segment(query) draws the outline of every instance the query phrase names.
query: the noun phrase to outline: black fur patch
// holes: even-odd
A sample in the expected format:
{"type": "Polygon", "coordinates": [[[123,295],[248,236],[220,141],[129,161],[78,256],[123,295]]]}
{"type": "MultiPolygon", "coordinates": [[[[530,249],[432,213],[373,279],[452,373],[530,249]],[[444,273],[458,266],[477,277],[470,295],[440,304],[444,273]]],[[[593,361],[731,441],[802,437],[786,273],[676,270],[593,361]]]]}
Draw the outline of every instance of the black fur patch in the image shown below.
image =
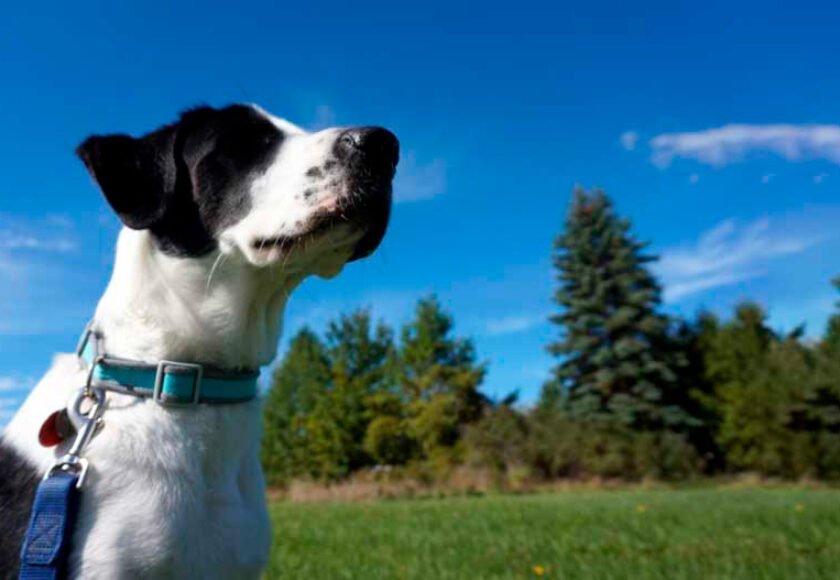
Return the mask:
{"type": "Polygon", "coordinates": [[[284,139],[283,133],[265,116],[249,106],[233,105],[220,109],[201,107],[183,113],[179,121],[140,138],[133,138],[126,135],[91,136],[76,151],[102,190],[109,203],[127,226],[136,229],[150,229],[163,252],[175,255],[197,257],[216,249],[218,233],[244,216],[250,208],[249,184],[271,162],[284,139]]]}
{"type": "Polygon", "coordinates": [[[27,461],[0,437],[0,490],[0,579],[11,580],[18,578],[19,560],[20,552],[31,512],[35,491],[41,475],[36,468],[27,461]]]}

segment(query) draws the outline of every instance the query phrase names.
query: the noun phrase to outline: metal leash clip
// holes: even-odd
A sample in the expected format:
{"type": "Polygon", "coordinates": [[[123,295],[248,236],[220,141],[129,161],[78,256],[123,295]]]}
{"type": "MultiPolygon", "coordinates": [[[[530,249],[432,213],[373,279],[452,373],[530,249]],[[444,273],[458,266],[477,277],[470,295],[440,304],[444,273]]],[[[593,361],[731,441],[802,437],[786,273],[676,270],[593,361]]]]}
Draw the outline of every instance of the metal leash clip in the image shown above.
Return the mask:
{"type": "Polygon", "coordinates": [[[79,390],[72,403],[68,408],[68,414],[75,425],[80,425],[75,440],[66,454],[57,460],[44,476],[44,480],[59,471],[78,475],[77,489],[82,489],[88,470],[88,461],[80,456],[98,430],[102,423],[101,419],[104,412],[106,399],[105,390],[87,385],[79,390]],[[86,410],[81,407],[87,401],[92,401],[92,406],[86,410]]]}

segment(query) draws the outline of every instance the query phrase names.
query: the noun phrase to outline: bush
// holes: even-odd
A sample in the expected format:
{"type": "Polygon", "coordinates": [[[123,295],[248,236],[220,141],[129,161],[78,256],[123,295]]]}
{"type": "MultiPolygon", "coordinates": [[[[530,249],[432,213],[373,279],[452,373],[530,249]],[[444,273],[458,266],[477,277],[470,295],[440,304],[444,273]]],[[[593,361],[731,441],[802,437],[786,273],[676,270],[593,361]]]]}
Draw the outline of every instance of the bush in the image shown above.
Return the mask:
{"type": "Polygon", "coordinates": [[[523,467],[533,476],[546,481],[561,478],[619,478],[629,480],[650,478],[674,480],[694,476],[701,471],[702,463],[696,451],[685,435],[667,431],[651,432],[634,431],[614,422],[598,421],[585,421],[568,416],[558,411],[538,410],[526,415],[520,415],[509,409],[501,409],[489,414],[469,430],[465,439],[473,465],[507,473],[523,467]]]}
{"type": "Polygon", "coordinates": [[[380,464],[389,465],[401,465],[407,462],[412,456],[415,446],[414,440],[409,436],[405,423],[402,419],[391,416],[380,416],[372,420],[367,429],[363,445],[366,452],[380,464]]]}
{"type": "Polygon", "coordinates": [[[528,429],[526,417],[507,406],[504,406],[487,411],[481,419],[466,429],[464,438],[468,462],[473,465],[491,469],[498,473],[504,473],[514,467],[523,465],[526,459],[525,450],[528,434],[528,429]]]}

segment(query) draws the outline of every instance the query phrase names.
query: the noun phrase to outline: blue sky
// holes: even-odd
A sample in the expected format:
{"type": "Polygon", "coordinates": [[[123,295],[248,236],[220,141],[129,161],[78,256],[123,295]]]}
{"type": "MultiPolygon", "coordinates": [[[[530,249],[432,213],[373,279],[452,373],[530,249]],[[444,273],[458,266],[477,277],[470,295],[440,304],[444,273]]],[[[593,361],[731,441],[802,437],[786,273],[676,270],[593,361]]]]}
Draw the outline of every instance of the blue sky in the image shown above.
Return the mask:
{"type": "Polygon", "coordinates": [[[305,321],[318,326],[338,312],[365,305],[393,324],[407,319],[417,298],[434,290],[456,315],[458,332],[474,336],[481,356],[491,364],[485,391],[495,396],[519,388],[527,401],[535,397],[551,363],[542,346],[555,335],[545,320],[551,309],[550,249],[574,185],[603,187],[663,259],[656,268],[666,286],[667,311],[688,316],[702,306],[724,313],[742,298],[753,298],[766,305],[777,329],[807,322],[809,334],[819,334],[836,298],[828,281],[840,272],[840,144],[839,7],[798,1],[794,10],[773,2],[636,3],[612,2],[463,3],[452,1],[413,3],[310,2],[295,4],[120,2],[4,7],[0,25],[0,160],[0,425],[49,364],[52,353],[71,349],[107,281],[118,224],[71,151],[90,132],[144,132],[173,119],[178,110],[201,103],[253,102],[312,129],[334,124],[380,124],[395,130],[403,144],[392,227],[379,253],[365,262],[353,264],[336,281],[309,281],[291,300],[287,314],[287,337],[305,321]]]}

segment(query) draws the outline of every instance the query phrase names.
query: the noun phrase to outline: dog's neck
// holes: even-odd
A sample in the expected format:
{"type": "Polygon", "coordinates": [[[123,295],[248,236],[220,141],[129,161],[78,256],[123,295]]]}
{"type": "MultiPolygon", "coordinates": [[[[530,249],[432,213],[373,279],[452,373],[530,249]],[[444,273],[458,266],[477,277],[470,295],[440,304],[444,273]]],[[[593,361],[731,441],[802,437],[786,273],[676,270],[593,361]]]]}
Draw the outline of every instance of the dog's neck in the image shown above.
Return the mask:
{"type": "Polygon", "coordinates": [[[280,268],[255,269],[236,257],[226,258],[215,252],[201,258],[183,258],[166,255],[157,249],[149,232],[123,229],[119,238],[113,275],[96,311],[95,320],[97,327],[105,336],[105,346],[108,355],[153,363],[163,359],[204,364],[223,369],[255,369],[270,362],[275,356],[281,329],[284,306],[290,293],[302,279],[303,275],[286,273],[280,268]]]}

